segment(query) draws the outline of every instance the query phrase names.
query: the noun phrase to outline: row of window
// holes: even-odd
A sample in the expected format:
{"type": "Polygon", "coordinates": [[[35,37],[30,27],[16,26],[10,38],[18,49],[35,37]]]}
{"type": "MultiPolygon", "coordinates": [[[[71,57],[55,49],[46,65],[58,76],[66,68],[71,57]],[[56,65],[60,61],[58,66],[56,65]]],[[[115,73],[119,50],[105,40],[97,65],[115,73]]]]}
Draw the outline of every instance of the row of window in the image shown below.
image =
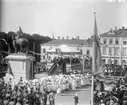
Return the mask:
{"type": "MultiPolygon", "coordinates": [[[[107,55],[114,56],[112,55],[119,56],[120,54],[120,48],[116,47],[115,48],[111,47],[107,49],[106,47],[103,47],[103,55],[107,55]],[[108,53],[107,54],[107,52],[108,52],[108,53]]],[[[123,56],[127,56],[127,48],[123,48],[122,50],[122,54],[123,56]]]]}
{"type": "MultiPolygon", "coordinates": [[[[43,53],[46,53],[46,49],[44,47],[43,49],[43,53]]],[[[56,52],[60,52],[60,49],[58,48],[56,48],[56,52]]],[[[82,49],[81,51],[79,47],[77,47],[77,50],[80,50],[82,53],[82,49]]],[[[52,48],[53,47],[49,48],[52,49],[52,48]]]]}
{"type": "MultiPolygon", "coordinates": [[[[109,39],[109,44],[113,44],[113,39],[109,39]]],[[[104,39],[103,42],[103,44],[107,44],[107,39],[104,39]]],[[[119,39],[116,39],[115,42],[115,44],[119,44],[119,39]]]]}
{"type": "MultiPolygon", "coordinates": [[[[120,45],[119,40],[120,39],[115,39],[115,43],[114,44],[118,45],[119,43],[120,45]]],[[[112,43],[113,45],[113,39],[109,39],[109,42],[110,46],[112,43]]],[[[107,44],[108,39],[107,41],[107,39],[104,39],[103,42],[103,44],[107,44]]],[[[126,45],[127,43],[126,39],[124,42],[123,40],[123,44],[126,45]]]]}
{"type": "MultiPolygon", "coordinates": [[[[46,49],[44,47],[43,49],[43,53],[46,53],[46,49]]],[[[57,53],[60,52],[60,49],[57,48],[56,51],[57,53]]]]}

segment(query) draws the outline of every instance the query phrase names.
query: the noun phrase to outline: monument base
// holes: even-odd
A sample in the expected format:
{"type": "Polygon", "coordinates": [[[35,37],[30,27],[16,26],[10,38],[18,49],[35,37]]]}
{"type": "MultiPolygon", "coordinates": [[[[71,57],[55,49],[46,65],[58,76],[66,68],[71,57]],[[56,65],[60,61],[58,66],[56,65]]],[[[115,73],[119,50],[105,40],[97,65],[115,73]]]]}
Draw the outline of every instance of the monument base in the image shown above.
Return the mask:
{"type": "Polygon", "coordinates": [[[34,79],[33,78],[33,63],[34,57],[26,54],[21,53],[19,54],[15,53],[17,54],[11,54],[6,57],[6,59],[7,59],[10,66],[10,70],[11,69],[14,76],[10,76],[13,78],[17,81],[19,81],[22,76],[23,81],[24,80],[34,79]]]}

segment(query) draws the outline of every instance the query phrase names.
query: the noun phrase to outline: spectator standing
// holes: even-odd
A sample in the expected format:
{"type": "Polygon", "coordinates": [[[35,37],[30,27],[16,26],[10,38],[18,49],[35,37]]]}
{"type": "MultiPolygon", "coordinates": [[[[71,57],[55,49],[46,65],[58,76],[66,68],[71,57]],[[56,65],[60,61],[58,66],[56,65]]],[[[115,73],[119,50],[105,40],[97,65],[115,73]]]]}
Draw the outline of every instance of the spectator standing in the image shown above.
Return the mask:
{"type": "Polygon", "coordinates": [[[55,97],[53,92],[52,91],[49,95],[49,101],[50,105],[55,105],[55,97]]]}
{"type": "Polygon", "coordinates": [[[79,99],[77,94],[75,94],[74,99],[74,105],[77,105],[79,103],[78,99],[79,99]]]}

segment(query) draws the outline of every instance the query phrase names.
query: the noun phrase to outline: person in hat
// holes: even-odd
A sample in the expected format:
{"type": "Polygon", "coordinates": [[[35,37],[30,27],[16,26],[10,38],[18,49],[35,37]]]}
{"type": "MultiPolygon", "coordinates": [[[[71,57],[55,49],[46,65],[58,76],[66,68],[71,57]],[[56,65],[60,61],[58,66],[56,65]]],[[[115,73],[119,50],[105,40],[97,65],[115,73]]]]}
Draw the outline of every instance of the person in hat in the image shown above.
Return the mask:
{"type": "Polygon", "coordinates": [[[122,103],[122,105],[127,105],[127,100],[123,100],[122,103]]]}
{"type": "Polygon", "coordinates": [[[9,92],[7,92],[7,95],[6,93],[5,98],[3,102],[3,105],[8,105],[11,98],[9,92]]]}
{"type": "Polygon", "coordinates": [[[46,91],[43,91],[41,94],[42,105],[46,105],[47,101],[47,95],[46,91]]]}
{"type": "Polygon", "coordinates": [[[55,105],[55,97],[53,92],[51,90],[51,93],[49,93],[49,101],[50,105],[55,105]]]}
{"type": "Polygon", "coordinates": [[[74,105],[77,105],[79,103],[79,99],[77,94],[75,94],[74,99],[74,105]]]}
{"type": "Polygon", "coordinates": [[[28,95],[29,105],[34,105],[34,93],[33,88],[31,88],[30,93],[28,95]]]}
{"type": "Polygon", "coordinates": [[[9,104],[7,105],[15,105],[16,103],[14,99],[15,98],[11,98],[9,104]]]}
{"type": "Polygon", "coordinates": [[[39,90],[37,90],[35,94],[35,105],[41,105],[41,99],[39,90]]]}

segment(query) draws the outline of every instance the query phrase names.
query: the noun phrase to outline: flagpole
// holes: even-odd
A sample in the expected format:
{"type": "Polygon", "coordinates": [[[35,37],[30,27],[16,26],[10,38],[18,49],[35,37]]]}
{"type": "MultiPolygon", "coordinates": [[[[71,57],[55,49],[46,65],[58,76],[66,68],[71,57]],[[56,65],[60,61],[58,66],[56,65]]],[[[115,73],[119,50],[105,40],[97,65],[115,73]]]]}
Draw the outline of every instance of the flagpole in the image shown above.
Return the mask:
{"type": "MultiPolygon", "coordinates": [[[[92,63],[92,81],[91,94],[91,105],[94,105],[94,74],[96,66],[95,63],[96,65],[95,59],[96,61],[95,56],[96,48],[95,50],[96,46],[95,47],[95,42],[94,38],[95,40],[95,35],[93,35],[93,50],[92,63]]],[[[94,19],[96,14],[94,11],[94,19]]]]}
{"type": "Polygon", "coordinates": [[[95,50],[95,42],[93,40],[93,51],[92,64],[92,72],[93,70],[92,75],[92,81],[91,94],[91,105],[94,105],[94,99],[93,101],[94,95],[94,72],[96,67],[95,66],[95,55],[94,50],[95,52],[94,48],[95,50]]]}

